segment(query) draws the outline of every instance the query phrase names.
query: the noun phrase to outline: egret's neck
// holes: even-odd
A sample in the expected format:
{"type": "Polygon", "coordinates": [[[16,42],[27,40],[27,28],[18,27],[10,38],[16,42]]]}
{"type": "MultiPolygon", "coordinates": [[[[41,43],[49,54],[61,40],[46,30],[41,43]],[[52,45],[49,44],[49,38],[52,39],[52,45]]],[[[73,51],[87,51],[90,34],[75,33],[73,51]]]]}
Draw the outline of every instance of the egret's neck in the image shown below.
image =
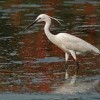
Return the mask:
{"type": "Polygon", "coordinates": [[[44,30],[46,35],[48,38],[48,39],[52,41],[54,38],[55,37],[50,31],[51,19],[50,19],[46,21],[45,24],[44,30]]]}

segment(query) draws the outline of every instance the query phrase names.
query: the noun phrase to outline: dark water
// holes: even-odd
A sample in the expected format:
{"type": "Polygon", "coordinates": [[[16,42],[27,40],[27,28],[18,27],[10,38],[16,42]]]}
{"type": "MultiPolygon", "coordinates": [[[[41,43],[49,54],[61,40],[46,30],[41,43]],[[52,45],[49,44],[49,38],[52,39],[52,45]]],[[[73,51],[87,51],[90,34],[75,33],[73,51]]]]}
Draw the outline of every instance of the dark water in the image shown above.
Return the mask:
{"type": "Polygon", "coordinates": [[[53,20],[52,24],[51,29],[53,33],[64,32],[68,32],[85,40],[89,42],[95,46],[100,49],[100,1],[98,0],[42,0],[0,0],[0,94],[0,100],[52,100],[67,100],[65,99],[72,100],[99,100],[100,98],[100,56],[88,55],[84,56],[79,56],[77,57],[79,61],[80,65],[80,70],[78,75],[76,79],[76,84],[71,84],[75,78],[74,76],[75,68],[75,64],[71,56],[68,62],[70,67],[68,72],[70,76],[68,80],[65,80],[64,65],[64,53],[50,42],[46,37],[43,30],[43,23],[39,23],[32,27],[28,30],[25,30],[25,27],[35,19],[40,13],[45,13],[49,15],[63,20],[61,26],[53,20]]]}

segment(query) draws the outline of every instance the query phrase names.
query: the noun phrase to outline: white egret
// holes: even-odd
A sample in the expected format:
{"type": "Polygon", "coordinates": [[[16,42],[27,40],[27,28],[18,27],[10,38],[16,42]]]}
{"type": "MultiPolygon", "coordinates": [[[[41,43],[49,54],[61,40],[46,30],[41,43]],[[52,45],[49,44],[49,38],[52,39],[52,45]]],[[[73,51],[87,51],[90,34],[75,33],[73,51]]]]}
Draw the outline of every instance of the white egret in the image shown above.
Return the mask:
{"type": "Polygon", "coordinates": [[[51,19],[53,19],[60,23],[59,21],[60,20],[49,16],[45,14],[40,14],[33,23],[31,23],[28,27],[27,25],[26,29],[33,25],[34,24],[38,22],[43,22],[41,21],[45,22],[44,30],[47,37],[51,42],[57,46],[62,50],[65,52],[65,60],[66,62],[65,67],[67,67],[67,61],[69,57],[70,53],[71,54],[75,61],[77,66],[77,71],[75,72],[78,72],[79,66],[76,56],[77,52],[79,55],[79,53],[81,54],[90,52],[91,53],[96,54],[100,54],[99,48],[98,50],[95,46],[94,46],[87,42],[75,36],[71,35],[67,33],[59,33],[56,35],[52,34],[49,29],[51,24],[51,19]]]}

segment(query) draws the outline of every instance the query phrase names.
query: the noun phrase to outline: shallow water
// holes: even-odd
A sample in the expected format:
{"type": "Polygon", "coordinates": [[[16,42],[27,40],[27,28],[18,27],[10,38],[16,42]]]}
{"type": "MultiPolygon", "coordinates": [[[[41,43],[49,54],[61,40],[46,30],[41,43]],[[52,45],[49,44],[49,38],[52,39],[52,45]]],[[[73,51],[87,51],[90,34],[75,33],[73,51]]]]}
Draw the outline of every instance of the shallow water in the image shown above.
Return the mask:
{"type": "Polygon", "coordinates": [[[100,49],[100,19],[99,21],[100,15],[100,1],[96,0],[80,1],[82,0],[38,0],[36,1],[32,0],[28,1],[18,0],[1,0],[0,3],[0,92],[0,96],[1,100],[6,100],[6,98],[9,100],[35,100],[33,99],[40,100],[51,100],[49,99],[56,100],[66,100],[66,98],[70,100],[76,99],[77,100],[99,100],[100,98],[100,56],[90,55],[81,56],[77,56],[80,65],[80,69],[77,77],[74,76],[75,72],[75,63],[71,56],[68,62],[69,68],[68,72],[69,76],[65,81],[64,60],[64,53],[50,42],[46,37],[44,33],[43,28],[44,23],[39,23],[32,27],[28,30],[25,30],[25,27],[31,23],[39,14],[44,13],[63,20],[61,26],[53,20],[52,22],[51,29],[53,33],[64,32],[68,32],[85,40],[89,42],[100,49]]]}

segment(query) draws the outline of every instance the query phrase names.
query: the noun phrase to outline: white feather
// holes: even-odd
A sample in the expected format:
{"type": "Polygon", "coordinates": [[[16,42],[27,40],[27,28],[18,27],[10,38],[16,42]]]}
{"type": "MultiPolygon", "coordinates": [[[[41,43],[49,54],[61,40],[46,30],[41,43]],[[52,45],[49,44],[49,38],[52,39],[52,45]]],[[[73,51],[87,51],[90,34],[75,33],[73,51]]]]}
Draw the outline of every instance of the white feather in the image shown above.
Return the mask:
{"type": "MultiPolygon", "coordinates": [[[[85,41],[79,38],[74,36],[67,33],[58,33],[60,34],[56,35],[57,40],[58,38],[59,43],[61,43],[64,47],[65,45],[66,49],[73,50],[77,52],[82,52],[83,53],[88,52],[100,54],[100,52],[97,48],[85,41]]],[[[58,43],[58,45],[59,45],[59,44],[58,43]]]]}

